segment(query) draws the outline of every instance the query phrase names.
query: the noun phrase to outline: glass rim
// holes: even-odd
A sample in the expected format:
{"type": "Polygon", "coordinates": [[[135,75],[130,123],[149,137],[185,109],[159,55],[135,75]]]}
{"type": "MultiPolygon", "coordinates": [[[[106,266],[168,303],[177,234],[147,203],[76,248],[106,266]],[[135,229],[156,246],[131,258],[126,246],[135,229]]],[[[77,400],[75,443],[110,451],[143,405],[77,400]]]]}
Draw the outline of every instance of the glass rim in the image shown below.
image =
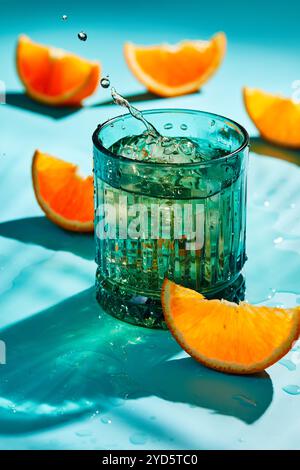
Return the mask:
{"type": "Polygon", "coordinates": [[[237,149],[227,154],[220,157],[202,162],[188,162],[184,163],[160,162],[156,161],[152,163],[150,159],[146,161],[133,159],[112,152],[105,147],[100,141],[99,137],[101,130],[118,120],[131,117],[131,113],[127,113],[113,117],[98,125],[92,136],[92,140],[95,147],[104,154],[117,160],[137,165],[147,166],[171,167],[175,168],[190,167],[206,167],[235,157],[247,147],[249,147],[250,139],[249,135],[245,128],[234,120],[218,114],[199,110],[176,108],[159,108],[155,109],[149,109],[141,111],[144,114],[163,113],[183,113],[200,115],[209,117],[212,119],[220,119],[235,126],[240,130],[243,137],[243,141],[237,149]]]}

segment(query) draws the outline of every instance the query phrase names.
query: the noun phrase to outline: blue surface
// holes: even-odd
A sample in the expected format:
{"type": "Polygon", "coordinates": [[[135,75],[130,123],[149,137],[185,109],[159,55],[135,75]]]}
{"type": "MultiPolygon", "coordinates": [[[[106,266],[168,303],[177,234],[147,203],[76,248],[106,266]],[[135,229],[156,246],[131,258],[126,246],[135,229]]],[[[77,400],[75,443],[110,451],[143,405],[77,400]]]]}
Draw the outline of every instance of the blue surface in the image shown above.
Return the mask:
{"type": "Polygon", "coordinates": [[[286,359],[294,361],[275,364],[260,378],[227,376],[201,367],[179,349],[167,332],[145,330],[121,323],[102,312],[95,301],[93,288],[95,268],[92,236],[66,233],[53,225],[44,218],[34,198],[30,174],[31,157],[36,148],[79,164],[84,172],[91,172],[91,134],[98,123],[121,112],[108,104],[108,92],[100,89],[79,112],[69,113],[40,106],[26,98],[15,72],[13,59],[17,34],[24,32],[35,40],[66,48],[87,57],[100,59],[105,73],[122,93],[132,95],[140,108],[182,107],[206,110],[226,115],[240,122],[250,131],[255,152],[251,154],[249,176],[248,243],[249,260],[246,265],[247,299],[252,302],[273,305],[293,306],[300,302],[300,192],[300,153],[275,148],[261,141],[245,113],[241,97],[241,87],[246,84],[291,95],[291,82],[299,78],[299,4],[291,1],[284,11],[282,5],[273,3],[271,9],[260,1],[217,3],[187,2],[151,2],[151,15],[136,1],[106,5],[86,1],[81,5],[55,1],[41,5],[37,2],[16,2],[0,1],[0,78],[7,86],[7,105],[0,105],[0,339],[7,343],[7,365],[0,365],[0,448],[5,449],[103,449],[152,448],[197,449],[299,448],[300,416],[300,395],[288,395],[282,387],[300,384],[299,353],[292,350],[286,359]],[[125,39],[145,43],[207,37],[222,28],[229,36],[228,54],[220,71],[198,94],[163,100],[148,95],[126,68],[122,54],[122,46],[125,39]],[[77,39],[77,33],[82,30],[89,35],[85,44],[77,39]],[[117,5],[127,21],[116,15],[117,5]],[[65,23],[61,19],[62,14],[70,16],[65,23]]]}

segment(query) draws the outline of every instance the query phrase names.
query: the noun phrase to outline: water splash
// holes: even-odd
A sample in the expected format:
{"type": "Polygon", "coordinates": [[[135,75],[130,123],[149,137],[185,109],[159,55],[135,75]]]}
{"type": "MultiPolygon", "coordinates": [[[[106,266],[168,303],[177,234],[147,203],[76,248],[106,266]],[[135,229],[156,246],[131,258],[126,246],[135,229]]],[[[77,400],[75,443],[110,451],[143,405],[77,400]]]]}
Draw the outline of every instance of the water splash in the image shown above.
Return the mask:
{"type": "Polygon", "coordinates": [[[131,115],[136,119],[140,120],[145,126],[150,135],[152,135],[156,137],[160,136],[159,132],[156,130],[154,126],[145,119],[141,111],[140,111],[129,103],[125,98],[118,93],[114,87],[112,87],[111,90],[111,95],[114,102],[116,104],[123,107],[127,108],[131,115]]]}

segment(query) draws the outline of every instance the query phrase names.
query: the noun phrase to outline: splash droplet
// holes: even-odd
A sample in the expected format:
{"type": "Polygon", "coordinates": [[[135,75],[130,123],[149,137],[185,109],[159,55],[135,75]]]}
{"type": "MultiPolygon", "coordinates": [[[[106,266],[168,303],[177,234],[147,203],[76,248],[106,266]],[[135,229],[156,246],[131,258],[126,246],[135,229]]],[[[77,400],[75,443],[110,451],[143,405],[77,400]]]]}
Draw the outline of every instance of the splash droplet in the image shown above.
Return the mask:
{"type": "Polygon", "coordinates": [[[101,79],[100,82],[101,87],[106,89],[110,87],[110,81],[108,77],[105,77],[101,79]]]}
{"type": "Polygon", "coordinates": [[[278,237],[274,239],[273,242],[275,245],[282,243],[284,241],[283,237],[278,237]]]}
{"type": "Polygon", "coordinates": [[[67,15],[62,15],[62,20],[65,21],[69,18],[68,17],[67,15]]]}
{"type": "Polygon", "coordinates": [[[282,390],[291,395],[296,395],[300,394],[300,387],[297,385],[288,385],[284,387],[283,386],[282,390]]]}
{"type": "Polygon", "coordinates": [[[82,41],[86,41],[87,39],[87,34],[85,32],[81,31],[82,32],[78,33],[78,38],[82,41]]]}

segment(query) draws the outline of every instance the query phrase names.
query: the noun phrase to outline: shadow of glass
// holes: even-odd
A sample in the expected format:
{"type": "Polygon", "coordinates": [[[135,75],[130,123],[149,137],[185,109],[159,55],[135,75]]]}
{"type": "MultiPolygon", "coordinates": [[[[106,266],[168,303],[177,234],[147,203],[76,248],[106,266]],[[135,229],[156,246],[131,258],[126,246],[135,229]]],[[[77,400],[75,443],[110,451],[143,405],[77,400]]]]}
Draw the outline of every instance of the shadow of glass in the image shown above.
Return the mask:
{"type": "MultiPolygon", "coordinates": [[[[181,350],[168,332],[135,327],[119,321],[103,312],[95,300],[95,289],[91,288],[38,314],[1,331],[1,339],[6,342],[7,364],[1,368],[0,434],[15,434],[48,428],[86,414],[92,415],[96,410],[107,411],[125,404],[129,400],[144,397],[156,396],[168,401],[185,403],[191,406],[206,408],[216,413],[235,417],[247,423],[254,423],[265,411],[271,402],[273,393],[272,383],[267,373],[250,377],[225,375],[203,367],[190,358],[172,359],[181,350]]],[[[119,412],[134,423],[138,419],[140,428],[161,435],[169,432],[162,424],[137,417],[125,407],[119,412]]]]}
{"type": "Polygon", "coordinates": [[[28,111],[50,117],[54,119],[61,119],[77,112],[82,108],[78,106],[76,107],[53,107],[41,104],[35,101],[28,96],[23,92],[6,92],[6,104],[15,107],[27,110],[28,111]]]}
{"type": "Polygon", "coordinates": [[[250,144],[250,151],[263,156],[268,156],[289,162],[300,166],[300,150],[296,150],[282,147],[271,144],[266,141],[260,137],[251,137],[250,144]]]}
{"type": "Polygon", "coordinates": [[[66,251],[89,260],[94,259],[94,239],[93,234],[85,233],[82,234],[73,232],[66,231],[57,226],[49,221],[46,217],[42,216],[43,217],[33,217],[14,220],[0,223],[0,236],[17,240],[24,243],[35,244],[56,251],[66,251]]]}

